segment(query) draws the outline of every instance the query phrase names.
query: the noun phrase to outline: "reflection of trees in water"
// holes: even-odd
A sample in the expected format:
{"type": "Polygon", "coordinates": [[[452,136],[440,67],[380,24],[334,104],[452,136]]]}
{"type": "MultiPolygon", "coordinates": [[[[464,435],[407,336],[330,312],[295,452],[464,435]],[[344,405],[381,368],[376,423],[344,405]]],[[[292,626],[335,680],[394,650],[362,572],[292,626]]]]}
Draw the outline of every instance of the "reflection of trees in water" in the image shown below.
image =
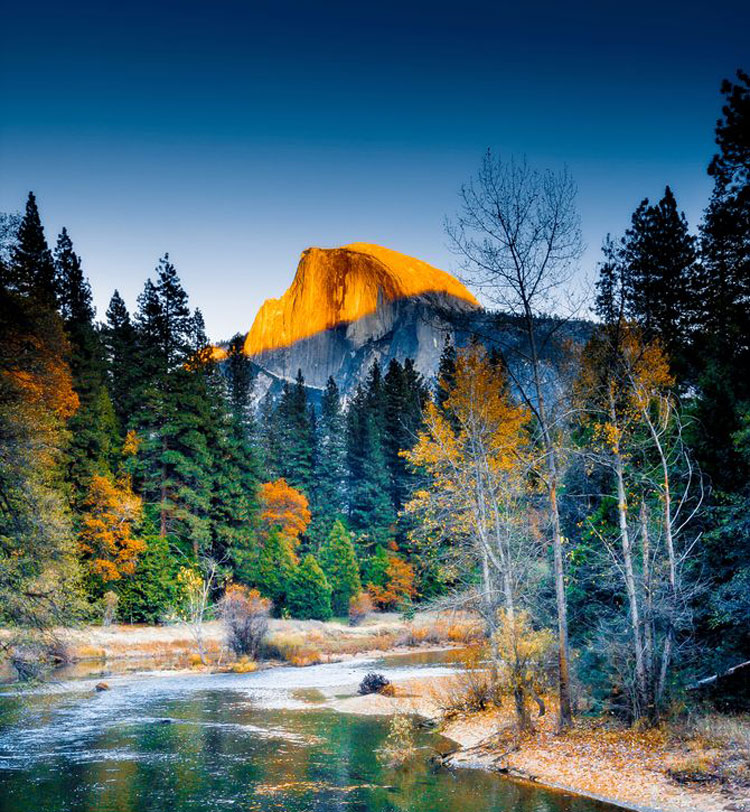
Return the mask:
{"type": "MultiPolygon", "coordinates": [[[[78,757],[91,757],[91,763],[68,762],[61,748],[53,764],[45,756],[25,771],[14,771],[12,785],[7,774],[0,773],[0,790],[3,812],[26,812],[30,809],[135,812],[183,812],[224,808],[225,804],[249,812],[525,812],[602,812],[606,807],[516,784],[480,771],[433,771],[428,763],[429,747],[435,740],[432,734],[416,731],[416,745],[427,749],[405,769],[390,769],[378,763],[376,753],[388,733],[388,719],[350,716],[326,710],[294,711],[253,708],[246,695],[217,689],[140,707],[103,722],[101,732],[90,737],[84,731],[76,743],[78,757]],[[138,714],[151,718],[137,722],[138,714]]],[[[54,716],[45,718],[52,739],[44,745],[46,753],[54,739],[54,716]]]]}

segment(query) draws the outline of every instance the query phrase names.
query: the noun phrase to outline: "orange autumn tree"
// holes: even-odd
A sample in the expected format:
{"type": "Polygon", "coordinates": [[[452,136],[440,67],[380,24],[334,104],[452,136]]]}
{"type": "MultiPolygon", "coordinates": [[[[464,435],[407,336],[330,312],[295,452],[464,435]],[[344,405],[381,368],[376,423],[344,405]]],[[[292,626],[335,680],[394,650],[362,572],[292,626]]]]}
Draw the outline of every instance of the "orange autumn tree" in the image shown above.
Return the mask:
{"type": "Polygon", "coordinates": [[[87,560],[90,572],[105,582],[114,581],[134,573],[138,556],[147,548],[145,542],[133,535],[133,526],[141,519],[142,503],[140,498],[132,492],[129,480],[125,476],[116,482],[104,475],[97,474],[92,477],[88,490],[79,538],[80,548],[87,560]]]}
{"type": "Polygon", "coordinates": [[[311,514],[307,497],[300,491],[290,486],[283,477],[272,482],[261,484],[259,491],[260,509],[260,519],[267,531],[279,530],[284,539],[289,543],[291,551],[295,552],[301,535],[305,532],[311,521],[311,514]]]}
{"type": "Polygon", "coordinates": [[[413,567],[390,549],[386,554],[388,562],[384,572],[385,578],[385,585],[383,586],[373,583],[368,584],[367,589],[375,605],[381,609],[395,608],[414,599],[417,594],[415,583],[415,573],[413,567]]]}

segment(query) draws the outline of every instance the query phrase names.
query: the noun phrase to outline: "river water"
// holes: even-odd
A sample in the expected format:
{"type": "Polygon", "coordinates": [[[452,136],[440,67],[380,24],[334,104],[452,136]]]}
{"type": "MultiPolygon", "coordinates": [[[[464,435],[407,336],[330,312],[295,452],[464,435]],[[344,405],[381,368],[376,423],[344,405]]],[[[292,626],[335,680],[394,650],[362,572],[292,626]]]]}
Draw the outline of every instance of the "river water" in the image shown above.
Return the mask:
{"type": "Polygon", "coordinates": [[[194,810],[236,810],[240,812],[391,812],[608,812],[615,807],[514,782],[496,775],[472,770],[434,770],[428,761],[431,753],[448,745],[436,733],[418,732],[419,755],[407,768],[395,769],[381,765],[375,755],[388,733],[388,718],[343,715],[325,706],[330,699],[352,695],[365,672],[376,668],[397,682],[426,672],[437,675],[450,671],[446,663],[392,657],[378,662],[364,660],[302,668],[277,668],[245,675],[139,674],[108,678],[111,691],[94,692],[94,679],[60,680],[21,697],[8,687],[0,695],[0,812],[188,812],[194,810]]]}

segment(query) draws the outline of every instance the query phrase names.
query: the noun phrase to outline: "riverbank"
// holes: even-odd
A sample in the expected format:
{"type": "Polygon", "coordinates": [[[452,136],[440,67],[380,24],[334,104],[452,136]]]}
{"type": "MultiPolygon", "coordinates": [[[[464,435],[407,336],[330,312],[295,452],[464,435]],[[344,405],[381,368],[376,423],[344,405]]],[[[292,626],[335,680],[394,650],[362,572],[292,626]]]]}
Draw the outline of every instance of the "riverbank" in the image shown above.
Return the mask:
{"type": "Polygon", "coordinates": [[[578,719],[575,729],[561,735],[555,731],[555,707],[549,699],[547,716],[535,720],[536,732],[520,738],[514,734],[511,707],[505,707],[467,716],[445,718],[440,709],[440,690],[451,677],[436,679],[417,679],[395,685],[396,697],[377,695],[350,697],[331,704],[339,712],[362,714],[414,713],[437,724],[441,733],[456,743],[457,749],[446,758],[448,766],[493,770],[527,781],[620,805],[626,809],[653,812],[747,812],[750,808],[750,717],[705,717],[689,727],[639,731],[626,728],[606,719],[578,719]]]}
{"type": "MultiPolygon", "coordinates": [[[[73,677],[87,673],[195,669],[248,671],[278,663],[303,666],[340,661],[353,657],[402,651],[406,649],[463,646],[480,632],[476,619],[462,614],[421,613],[409,622],[398,613],[372,613],[360,625],[350,626],[344,620],[323,622],[312,620],[271,619],[264,645],[263,662],[258,664],[235,658],[225,647],[225,632],[220,620],[203,623],[202,636],[205,663],[201,661],[191,629],[185,624],[156,626],[136,625],[87,626],[74,629],[60,629],[55,632],[65,664],[63,677],[73,677]]],[[[16,677],[7,658],[0,666],[0,678],[9,681],[16,677]]]]}

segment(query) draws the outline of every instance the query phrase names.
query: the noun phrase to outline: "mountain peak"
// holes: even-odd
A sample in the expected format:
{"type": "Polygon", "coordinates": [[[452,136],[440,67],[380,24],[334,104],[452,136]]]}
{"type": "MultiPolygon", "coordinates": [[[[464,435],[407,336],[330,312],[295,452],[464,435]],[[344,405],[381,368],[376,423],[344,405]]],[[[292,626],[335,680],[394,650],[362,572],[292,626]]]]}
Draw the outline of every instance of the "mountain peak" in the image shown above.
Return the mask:
{"type": "Polygon", "coordinates": [[[455,277],[422,261],[380,246],[357,242],[338,248],[308,248],[302,254],[294,280],[282,297],[268,300],[262,305],[246,338],[245,351],[249,356],[288,346],[296,342],[342,324],[347,324],[374,313],[382,302],[437,295],[458,301],[464,308],[479,308],[479,302],[455,277]]]}

